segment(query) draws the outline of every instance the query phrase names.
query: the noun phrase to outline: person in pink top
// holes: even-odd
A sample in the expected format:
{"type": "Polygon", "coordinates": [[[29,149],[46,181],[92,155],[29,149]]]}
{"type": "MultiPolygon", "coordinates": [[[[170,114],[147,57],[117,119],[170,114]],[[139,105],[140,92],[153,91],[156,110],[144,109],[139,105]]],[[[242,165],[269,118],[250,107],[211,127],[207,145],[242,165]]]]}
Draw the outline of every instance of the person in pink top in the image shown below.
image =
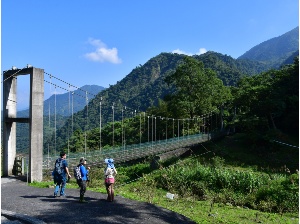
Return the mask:
{"type": "Polygon", "coordinates": [[[114,191],[113,187],[115,182],[115,176],[117,173],[117,171],[114,165],[114,161],[112,158],[108,158],[104,160],[107,165],[104,171],[105,179],[105,184],[108,196],[106,200],[112,202],[114,199],[114,191]]]}

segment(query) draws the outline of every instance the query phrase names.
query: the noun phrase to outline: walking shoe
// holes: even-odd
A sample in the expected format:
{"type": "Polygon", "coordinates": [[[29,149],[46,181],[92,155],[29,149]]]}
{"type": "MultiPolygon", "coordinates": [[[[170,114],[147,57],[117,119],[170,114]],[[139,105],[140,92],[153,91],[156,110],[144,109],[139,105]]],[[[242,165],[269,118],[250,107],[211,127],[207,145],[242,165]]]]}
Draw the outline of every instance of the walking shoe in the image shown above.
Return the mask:
{"type": "Polygon", "coordinates": [[[56,196],[58,195],[54,193],[54,198],[58,197],[56,196]]]}
{"type": "Polygon", "coordinates": [[[60,197],[66,197],[66,194],[61,194],[60,197]]]}
{"type": "Polygon", "coordinates": [[[83,199],[84,200],[79,200],[79,203],[88,203],[88,201],[87,201],[83,199]]]}
{"type": "Polygon", "coordinates": [[[80,198],[79,203],[88,203],[88,201],[84,200],[84,196],[82,195],[80,195],[80,198]]]}

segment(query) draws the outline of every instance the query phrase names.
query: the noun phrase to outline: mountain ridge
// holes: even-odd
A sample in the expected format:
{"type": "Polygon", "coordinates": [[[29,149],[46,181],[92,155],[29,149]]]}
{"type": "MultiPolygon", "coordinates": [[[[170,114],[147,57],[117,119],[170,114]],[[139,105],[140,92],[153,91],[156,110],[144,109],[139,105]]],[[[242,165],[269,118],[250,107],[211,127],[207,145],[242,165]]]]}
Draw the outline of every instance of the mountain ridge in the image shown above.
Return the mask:
{"type": "MultiPolygon", "coordinates": [[[[69,94],[68,92],[66,93],[54,95],[55,94],[51,95],[48,99],[44,100],[44,115],[47,114],[49,115],[49,110],[51,116],[55,113],[58,115],[66,116],[70,116],[69,105],[69,94]],[[56,111],[54,111],[55,105],[55,101],[57,102],[56,107],[56,111]]],[[[84,108],[86,99],[85,98],[85,93],[83,94],[82,92],[88,92],[88,97],[90,100],[94,98],[98,93],[106,89],[106,88],[101,86],[95,85],[85,85],[71,92],[73,92],[73,106],[72,110],[74,114],[75,113],[84,108]]],[[[26,110],[21,110],[17,111],[18,117],[28,117],[29,115],[29,109],[24,109],[26,110]]]]}
{"type": "MultiPolygon", "coordinates": [[[[175,71],[177,67],[183,60],[186,55],[174,53],[167,53],[163,52],[158,55],[149,59],[145,64],[138,66],[122,79],[116,83],[96,94],[94,98],[90,98],[88,105],[88,121],[85,120],[86,112],[84,108],[86,105],[85,99],[83,99],[83,109],[77,111],[73,110],[73,116],[66,119],[60,123],[61,128],[57,129],[57,148],[61,147],[65,144],[68,133],[68,128],[72,126],[76,130],[83,130],[88,123],[88,129],[99,128],[99,105],[102,105],[101,111],[102,115],[102,125],[113,121],[112,109],[114,104],[114,121],[121,120],[121,109],[124,113],[124,118],[135,111],[146,111],[149,107],[158,105],[159,100],[172,91],[172,88],[165,83],[164,78],[175,71]]],[[[214,70],[219,78],[223,81],[224,85],[231,86],[235,86],[241,77],[254,75],[266,71],[271,67],[270,63],[244,58],[235,59],[230,56],[215,52],[209,51],[204,54],[191,56],[196,59],[203,62],[205,67],[214,70]]],[[[53,145],[53,129],[48,131],[52,136],[45,136],[44,141],[45,150],[48,144],[53,145]]],[[[69,111],[66,107],[69,103],[65,103],[65,109],[59,113],[66,117],[70,115],[69,111]]],[[[278,67],[282,64],[282,62],[275,65],[278,67]]],[[[50,127],[53,128],[53,123],[50,127]]]]}
{"type": "Polygon", "coordinates": [[[247,59],[255,61],[259,61],[265,63],[271,68],[278,68],[291,56],[296,52],[299,51],[299,26],[277,37],[272,38],[261,43],[253,47],[236,59],[247,59]]]}

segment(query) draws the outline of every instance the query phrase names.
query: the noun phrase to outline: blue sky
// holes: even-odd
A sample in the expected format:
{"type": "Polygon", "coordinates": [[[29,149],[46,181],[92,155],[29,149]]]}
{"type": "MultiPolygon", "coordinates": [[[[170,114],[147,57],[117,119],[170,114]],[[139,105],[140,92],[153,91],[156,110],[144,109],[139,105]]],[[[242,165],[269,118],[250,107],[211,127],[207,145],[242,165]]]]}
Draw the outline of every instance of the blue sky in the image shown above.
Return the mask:
{"type": "MultiPolygon", "coordinates": [[[[127,0],[117,0],[113,1],[95,0],[82,1],[60,0],[43,1],[39,0],[1,0],[1,71],[10,69],[14,66],[22,68],[30,64],[71,84],[78,87],[88,84],[94,84],[105,87],[115,84],[126,76],[137,66],[141,65],[162,52],[175,52],[193,55],[213,51],[229,55],[235,59],[259,43],[281,35],[291,30],[299,25],[299,4],[298,0],[187,0],[127,0]]],[[[18,109],[26,108],[28,104],[28,95],[29,79],[25,76],[18,78],[18,109]]],[[[49,97],[55,89],[45,82],[45,98],[49,97]]],[[[64,88],[68,89],[68,85],[56,83],[64,88]]],[[[57,94],[64,91],[56,89],[57,94]]]]}

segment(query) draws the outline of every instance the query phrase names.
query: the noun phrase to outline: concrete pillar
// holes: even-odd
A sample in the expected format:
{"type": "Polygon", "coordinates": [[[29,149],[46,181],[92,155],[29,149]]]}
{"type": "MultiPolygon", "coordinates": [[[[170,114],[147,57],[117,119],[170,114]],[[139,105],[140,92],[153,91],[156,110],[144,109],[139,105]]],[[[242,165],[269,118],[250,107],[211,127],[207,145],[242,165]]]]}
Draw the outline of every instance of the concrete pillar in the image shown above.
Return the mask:
{"type": "Polygon", "coordinates": [[[31,67],[26,67],[28,68],[9,70],[3,73],[3,118],[4,122],[3,129],[3,175],[6,176],[12,175],[12,172],[16,155],[16,122],[29,123],[29,169],[28,176],[29,182],[35,181],[39,182],[42,181],[43,161],[43,112],[44,90],[44,71],[45,70],[31,67]],[[17,75],[26,75],[30,74],[30,93],[29,118],[17,118],[17,75]]]}
{"type": "Polygon", "coordinates": [[[29,162],[29,182],[37,181],[38,182],[42,181],[43,157],[43,112],[44,90],[44,69],[32,68],[32,72],[30,75],[30,105],[29,118],[30,122],[29,127],[30,131],[29,132],[30,137],[29,162]]]}
{"type": "MultiPolygon", "coordinates": [[[[3,76],[3,122],[3,176],[7,176],[12,175],[13,166],[16,155],[16,122],[9,120],[16,118],[17,113],[16,106],[17,98],[16,100],[17,90],[17,78],[11,75],[14,73],[4,73],[3,76]]],[[[14,69],[10,71],[15,72],[14,69]]]]}

